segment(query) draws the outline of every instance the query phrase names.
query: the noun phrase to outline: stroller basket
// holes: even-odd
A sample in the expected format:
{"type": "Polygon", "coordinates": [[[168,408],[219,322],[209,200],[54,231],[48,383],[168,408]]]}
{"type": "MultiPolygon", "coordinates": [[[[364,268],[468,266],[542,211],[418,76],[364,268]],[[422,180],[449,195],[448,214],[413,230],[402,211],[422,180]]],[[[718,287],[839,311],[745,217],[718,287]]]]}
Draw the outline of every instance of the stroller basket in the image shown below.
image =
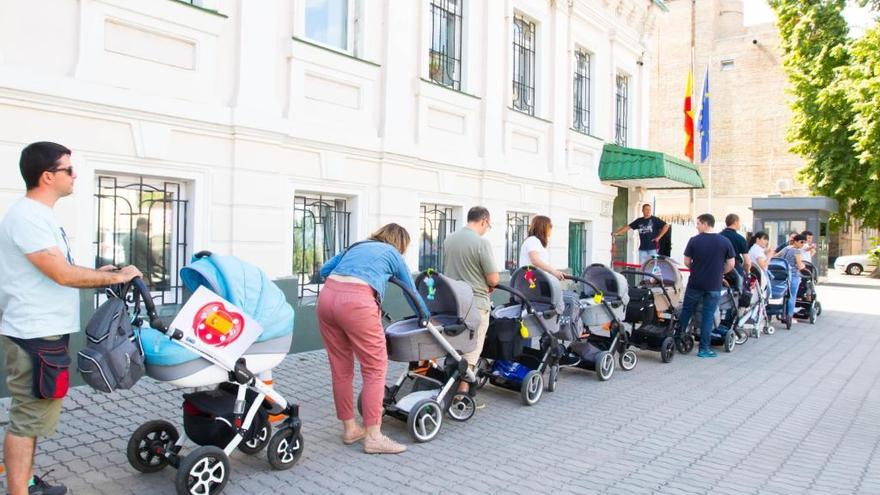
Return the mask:
{"type": "Polygon", "coordinates": [[[487,359],[512,361],[523,352],[525,342],[520,333],[522,322],[518,305],[515,307],[503,307],[493,312],[493,318],[489,326],[481,355],[487,359]],[[499,316],[508,314],[512,316],[499,316]]]}

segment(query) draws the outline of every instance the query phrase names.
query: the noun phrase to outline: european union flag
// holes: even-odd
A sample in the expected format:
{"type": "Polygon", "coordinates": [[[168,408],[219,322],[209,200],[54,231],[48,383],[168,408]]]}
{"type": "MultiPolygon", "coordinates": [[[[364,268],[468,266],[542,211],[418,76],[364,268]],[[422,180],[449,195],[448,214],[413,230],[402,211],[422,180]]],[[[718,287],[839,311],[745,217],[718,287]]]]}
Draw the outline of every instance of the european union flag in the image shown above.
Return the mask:
{"type": "Polygon", "coordinates": [[[710,118],[709,95],[709,76],[707,67],[702,91],[701,106],[698,128],[701,142],[700,147],[700,159],[701,163],[706,161],[709,155],[710,147],[710,118]]]}

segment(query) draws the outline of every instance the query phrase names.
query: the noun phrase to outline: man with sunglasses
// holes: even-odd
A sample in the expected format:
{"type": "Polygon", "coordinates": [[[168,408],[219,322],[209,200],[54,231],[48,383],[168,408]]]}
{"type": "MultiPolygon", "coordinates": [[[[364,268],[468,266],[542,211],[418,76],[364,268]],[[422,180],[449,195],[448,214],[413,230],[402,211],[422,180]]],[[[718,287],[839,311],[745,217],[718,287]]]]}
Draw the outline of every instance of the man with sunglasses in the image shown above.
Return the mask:
{"type": "Polygon", "coordinates": [[[4,449],[9,495],[62,495],[68,491],[63,485],[50,485],[32,473],[36,438],[51,436],[55,431],[69,383],[69,334],[79,331],[79,288],[92,288],[127,282],[142,274],[132,265],[118,270],[110,265],[97,270],[75,266],[67,236],[55,217],[53,209],[58,200],[73,193],[76,175],[70,161],[71,151],[62,145],[49,142],[37,142],[24,147],[20,160],[20,170],[27,189],[25,196],[13,203],[0,224],[0,331],[4,350],[6,380],[11,399],[4,449]],[[52,356],[53,366],[46,365],[46,356],[52,356]]]}

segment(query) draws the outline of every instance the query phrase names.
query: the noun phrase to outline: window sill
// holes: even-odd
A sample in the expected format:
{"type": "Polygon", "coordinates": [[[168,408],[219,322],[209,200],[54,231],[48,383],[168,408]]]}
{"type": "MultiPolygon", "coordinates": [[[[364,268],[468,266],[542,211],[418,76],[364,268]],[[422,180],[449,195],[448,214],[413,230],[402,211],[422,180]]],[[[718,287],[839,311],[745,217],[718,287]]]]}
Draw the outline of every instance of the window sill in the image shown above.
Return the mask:
{"type": "Polygon", "coordinates": [[[182,0],[170,0],[175,3],[181,4],[194,9],[213,15],[224,18],[228,18],[228,16],[219,12],[215,10],[195,5],[186,1],[182,0]]]}
{"type": "Polygon", "coordinates": [[[524,112],[513,107],[508,107],[509,110],[523,116],[538,120],[539,121],[549,124],[553,124],[554,123],[550,120],[549,120],[524,112]]]}
{"type": "Polygon", "coordinates": [[[481,100],[482,98],[476,95],[460,90],[454,88],[437,82],[430,79],[424,78],[419,79],[424,82],[447,90],[464,96],[478,100],[481,100]]]}
{"type": "Polygon", "coordinates": [[[381,67],[381,65],[377,63],[364,59],[358,57],[331,47],[305,39],[297,37],[291,37],[294,41],[325,51],[360,62],[376,67],[381,67]]]}
{"type": "Polygon", "coordinates": [[[599,141],[603,141],[604,143],[604,139],[598,136],[588,133],[590,132],[585,132],[582,130],[577,129],[572,127],[570,130],[580,135],[598,140],[599,141]]]}

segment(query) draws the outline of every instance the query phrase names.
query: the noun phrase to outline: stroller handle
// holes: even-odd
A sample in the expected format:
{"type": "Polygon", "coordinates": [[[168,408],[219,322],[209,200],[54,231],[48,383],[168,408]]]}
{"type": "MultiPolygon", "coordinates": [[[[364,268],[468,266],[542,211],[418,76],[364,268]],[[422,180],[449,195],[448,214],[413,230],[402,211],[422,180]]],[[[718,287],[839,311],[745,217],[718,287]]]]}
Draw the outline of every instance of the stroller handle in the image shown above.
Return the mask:
{"type": "Polygon", "coordinates": [[[663,286],[663,280],[651,273],[639,271],[631,270],[623,270],[618,273],[625,275],[636,275],[648,277],[653,279],[661,286],[663,286]]]}
{"type": "Polygon", "coordinates": [[[425,327],[430,319],[430,315],[425,313],[422,307],[418,303],[418,296],[413,290],[402,281],[396,277],[389,278],[389,282],[397,286],[403,291],[404,295],[408,300],[416,309],[419,320],[420,327],[425,327]]]}
{"type": "Polygon", "coordinates": [[[588,286],[595,291],[595,293],[601,294],[604,292],[594,284],[580,277],[572,275],[565,274],[564,277],[567,280],[578,282],[584,284],[588,286]]]}
{"type": "MultiPolygon", "coordinates": [[[[148,288],[140,277],[136,277],[130,282],[136,291],[136,295],[139,295],[143,301],[151,327],[167,335],[169,330],[161,320],[158,315],[154,302],[148,288]]],[[[176,330],[169,337],[178,339],[182,338],[182,332],[176,330]]]]}

